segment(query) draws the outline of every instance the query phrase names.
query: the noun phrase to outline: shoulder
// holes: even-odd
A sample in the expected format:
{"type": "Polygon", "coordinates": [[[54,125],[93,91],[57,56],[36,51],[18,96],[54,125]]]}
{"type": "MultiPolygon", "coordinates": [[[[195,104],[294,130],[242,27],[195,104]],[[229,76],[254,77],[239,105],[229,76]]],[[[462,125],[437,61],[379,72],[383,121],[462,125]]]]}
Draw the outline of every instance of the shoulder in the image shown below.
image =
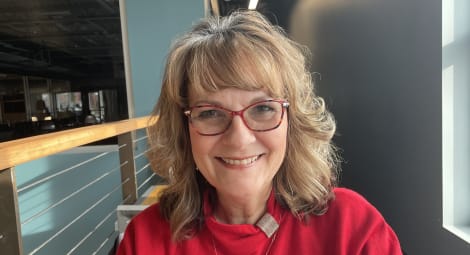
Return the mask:
{"type": "Polygon", "coordinates": [[[160,229],[164,228],[168,226],[168,222],[163,218],[160,212],[160,206],[158,203],[152,205],[148,207],[138,214],[132,218],[127,228],[126,227],[126,232],[130,231],[137,232],[148,231],[152,231],[157,227],[160,229]]]}
{"type": "Polygon", "coordinates": [[[336,196],[349,198],[361,200],[365,200],[365,198],[361,195],[355,191],[347,188],[337,187],[333,190],[336,196]]]}
{"type": "Polygon", "coordinates": [[[151,218],[158,217],[156,218],[161,218],[160,209],[160,205],[157,203],[156,203],[149,206],[143,210],[132,219],[134,221],[138,221],[151,217],[151,218]]]}
{"type": "Polygon", "coordinates": [[[333,206],[348,207],[352,206],[356,208],[359,206],[371,207],[372,205],[361,195],[355,191],[345,188],[335,188],[333,191],[335,195],[335,198],[331,201],[331,205],[333,206]]]}
{"type": "Polygon", "coordinates": [[[352,210],[356,211],[361,210],[370,211],[374,211],[378,212],[375,207],[360,194],[355,191],[345,188],[336,188],[333,190],[335,197],[329,202],[329,209],[336,210],[336,209],[345,210],[352,210]]]}
{"type": "Polygon", "coordinates": [[[379,211],[360,194],[352,190],[344,188],[335,188],[334,192],[335,196],[328,204],[328,209],[325,214],[319,217],[319,220],[341,229],[342,232],[347,232],[364,235],[369,235],[381,228],[388,228],[388,225],[379,211]]]}
{"type": "Polygon", "coordinates": [[[327,221],[334,224],[340,229],[342,233],[350,233],[354,238],[354,243],[360,244],[362,251],[369,251],[363,254],[401,254],[399,241],[395,233],[379,211],[369,202],[363,196],[356,192],[345,188],[337,188],[334,190],[335,198],[330,201],[328,210],[324,215],[328,220],[327,221]]]}
{"type": "Polygon", "coordinates": [[[170,240],[170,232],[169,223],[161,216],[160,209],[158,204],[155,204],[148,207],[138,214],[134,216],[127,226],[122,240],[121,241],[117,254],[148,254],[149,251],[162,250],[166,241],[170,240]]]}

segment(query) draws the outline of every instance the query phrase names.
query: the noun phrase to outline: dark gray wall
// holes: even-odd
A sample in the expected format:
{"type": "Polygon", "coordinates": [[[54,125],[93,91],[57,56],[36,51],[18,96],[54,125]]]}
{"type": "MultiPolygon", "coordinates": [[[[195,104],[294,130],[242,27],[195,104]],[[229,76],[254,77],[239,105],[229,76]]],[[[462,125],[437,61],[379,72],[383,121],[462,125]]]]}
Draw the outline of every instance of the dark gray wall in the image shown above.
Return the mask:
{"type": "Polygon", "coordinates": [[[470,254],[470,245],[461,240],[442,228],[442,186],[441,111],[441,0],[365,0],[337,1],[299,1],[299,6],[292,11],[293,18],[290,29],[293,37],[310,46],[313,52],[313,71],[320,72],[322,79],[317,81],[318,93],[325,97],[338,122],[338,134],[334,139],[342,149],[343,163],[342,185],[352,188],[360,192],[379,209],[398,234],[405,252],[412,255],[470,254]]]}

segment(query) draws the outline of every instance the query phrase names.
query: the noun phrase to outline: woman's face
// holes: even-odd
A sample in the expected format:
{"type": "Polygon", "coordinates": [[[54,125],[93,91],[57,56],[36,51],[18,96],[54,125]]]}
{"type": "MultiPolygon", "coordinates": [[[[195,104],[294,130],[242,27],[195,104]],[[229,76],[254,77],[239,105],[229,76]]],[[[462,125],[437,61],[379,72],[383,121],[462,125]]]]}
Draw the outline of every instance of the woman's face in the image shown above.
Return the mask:
{"type": "MultiPolygon", "coordinates": [[[[272,180],[283,162],[286,150],[287,130],[288,126],[287,115],[286,112],[279,127],[270,131],[258,132],[250,130],[244,123],[239,115],[234,116],[230,125],[224,133],[212,136],[204,136],[199,134],[193,126],[189,123],[189,129],[192,151],[195,162],[199,170],[208,182],[220,193],[237,197],[244,197],[256,194],[266,194],[271,188],[272,180]]],[[[233,111],[239,111],[256,102],[272,98],[262,91],[249,91],[237,89],[225,89],[214,93],[195,94],[190,91],[189,96],[189,106],[195,106],[205,104],[214,104],[233,111]]]]}

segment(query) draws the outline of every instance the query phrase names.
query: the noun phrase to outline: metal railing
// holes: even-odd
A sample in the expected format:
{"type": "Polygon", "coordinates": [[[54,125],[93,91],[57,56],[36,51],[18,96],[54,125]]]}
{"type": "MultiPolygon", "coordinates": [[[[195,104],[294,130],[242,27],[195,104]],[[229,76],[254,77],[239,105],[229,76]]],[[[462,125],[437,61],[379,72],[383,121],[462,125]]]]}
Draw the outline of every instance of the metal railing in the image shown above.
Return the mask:
{"type": "Polygon", "coordinates": [[[150,186],[156,178],[144,156],[147,149],[145,129],[149,121],[148,117],[138,118],[57,132],[0,143],[0,250],[2,254],[56,254],[57,250],[62,254],[108,254],[116,239],[116,206],[120,204],[130,204],[135,203],[146,187],[150,186]],[[86,144],[116,136],[119,144],[107,147],[104,151],[97,151],[86,144]],[[66,163],[58,167],[49,165],[43,169],[33,168],[31,162],[46,160],[51,157],[66,163]],[[43,230],[46,218],[53,223],[49,229],[43,230]],[[72,154],[69,150],[79,150],[87,155],[72,154]],[[24,235],[22,230],[39,234],[24,235]]]}

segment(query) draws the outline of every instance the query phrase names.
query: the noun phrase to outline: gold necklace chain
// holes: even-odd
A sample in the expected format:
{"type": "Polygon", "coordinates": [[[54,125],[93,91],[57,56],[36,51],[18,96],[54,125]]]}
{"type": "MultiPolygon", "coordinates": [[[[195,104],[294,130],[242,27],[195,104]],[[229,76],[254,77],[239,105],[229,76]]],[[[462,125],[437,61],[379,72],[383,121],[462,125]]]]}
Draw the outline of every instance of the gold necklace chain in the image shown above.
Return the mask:
{"type": "MultiPolygon", "coordinates": [[[[269,253],[277,236],[277,232],[276,232],[273,237],[272,237],[268,247],[265,253],[265,255],[269,255],[269,253]]],[[[217,248],[215,244],[215,241],[212,233],[209,234],[211,234],[211,238],[212,244],[214,251],[215,255],[219,255],[217,248]]]]}

